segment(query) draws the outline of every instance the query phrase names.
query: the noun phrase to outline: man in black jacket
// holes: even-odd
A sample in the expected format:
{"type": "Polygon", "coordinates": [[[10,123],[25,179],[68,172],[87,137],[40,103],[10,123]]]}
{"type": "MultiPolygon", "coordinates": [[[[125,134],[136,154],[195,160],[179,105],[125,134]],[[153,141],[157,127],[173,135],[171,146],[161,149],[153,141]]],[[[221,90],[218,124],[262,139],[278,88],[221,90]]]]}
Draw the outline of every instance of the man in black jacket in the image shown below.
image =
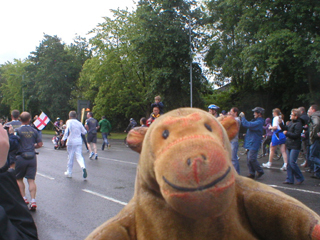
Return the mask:
{"type": "Polygon", "coordinates": [[[9,150],[9,142],[7,132],[2,128],[0,128],[0,196],[0,240],[25,240],[38,239],[37,230],[35,224],[21,195],[15,177],[12,173],[7,171],[8,167],[6,163],[7,158],[7,154],[9,150]]]}

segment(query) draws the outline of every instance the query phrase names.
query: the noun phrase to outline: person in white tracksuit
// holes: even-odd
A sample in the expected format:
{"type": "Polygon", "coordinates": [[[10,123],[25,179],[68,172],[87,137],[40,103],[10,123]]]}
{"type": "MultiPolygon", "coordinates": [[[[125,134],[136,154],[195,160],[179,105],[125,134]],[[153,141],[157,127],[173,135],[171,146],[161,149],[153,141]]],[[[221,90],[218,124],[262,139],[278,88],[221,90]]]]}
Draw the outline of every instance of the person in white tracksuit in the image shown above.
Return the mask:
{"type": "Polygon", "coordinates": [[[73,167],[74,157],[75,156],[77,161],[81,168],[83,172],[83,176],[84,180],[87,176],[87,173],[84,159],[82,155],[82,139],[81,134],[86,134],[87,132],[83,125],[82,126],[81,122],[76,119],[77,115],[75,111],[70,111],[69,114],[69,119],[66,123],[66,127],[64,135],[62,139],[62,143],[68,139],[67,143],[68,159],[67,170],[64,174],[67,176],[65,177],[71,178],[72,176],[72,171],[73,167]]]}

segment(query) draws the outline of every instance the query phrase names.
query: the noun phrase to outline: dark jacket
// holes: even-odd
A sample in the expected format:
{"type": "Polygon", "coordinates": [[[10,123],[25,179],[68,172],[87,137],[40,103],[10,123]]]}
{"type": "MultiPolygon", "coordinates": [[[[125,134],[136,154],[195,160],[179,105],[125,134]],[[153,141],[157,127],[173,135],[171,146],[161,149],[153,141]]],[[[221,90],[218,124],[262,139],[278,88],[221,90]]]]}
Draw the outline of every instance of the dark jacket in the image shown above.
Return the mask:
{"type": "Polygon", "coordinates": [[[258,151],[259,147],[260,147],[262,138],[263,132],[264,119],[260,117],[258,118],[252,119],[250,122],[245,119],[245,117],[242,117],[241,119],[241,123],[243,127],[247,128],[247,130],[245,138],[244,148],[251,150],[255,150],[258,151]]]}
{"type": "Polygon", "coordinates": [[[303,113],[300,117],[300,118],[302,121],[303,130],[305,130],[304,134],[304,138],[302,138],[302,141],[305,141],[309,139],[309,129],[308,125],[309,121],[310,120],[308,115],[305,113],[303,113]]]}
{"type": "Polygon", "coordinates": [[[125,131],[126,132],[128,133],[129,131],[138,125],[136,121],[134,120],[135,119],[131,120],[125,131]]]}
{"type": "Polygon", "coordinates": [[[282,130],[286,130],[287,131],[286,136],[286,145],[287,149],[293,149],[300,150],[301,148],[301,133],[303,129],[302,123],[300,119],[297,120],[293,121],[292,121],[287,125],[282,124],[284,123],[280,123],[279,127],[280,126],[282,130]]]}
{"type": "Polygon", "coordinates": [[[27,240],[38,239],[37,229],[33,219],[22,197],[14,175],[11,173],[5,171],[8,166],[4,166],[6,167],[0,168],[0,229],[0,239],[11,240],[27,240]]]}
{"type": "Polygon", "coordinates": [[[10,134],[9,136],[9,140],[10,146],[8,155],[7,160],[8,167],[9,166],[15,162],[16,155],[19,148],[19,137],[13,134],[10,134]]]}

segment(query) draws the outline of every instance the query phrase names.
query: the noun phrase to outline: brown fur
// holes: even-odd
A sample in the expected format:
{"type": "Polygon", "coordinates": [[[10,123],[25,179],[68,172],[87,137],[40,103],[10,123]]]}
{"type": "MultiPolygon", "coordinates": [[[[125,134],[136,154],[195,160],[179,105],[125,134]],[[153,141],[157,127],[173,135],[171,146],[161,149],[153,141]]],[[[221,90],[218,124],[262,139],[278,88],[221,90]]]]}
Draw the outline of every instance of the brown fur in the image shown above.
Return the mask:
{"type": "Polygon", "coordinates": [[[188,240],[195,239],[199,240],[230,239],[290,239],[294,240],[309,239],[320,239],[319,216],[303,204],[279,191],[268,186],[238,175],[234,169],[231,162],[229,137],[231,140],[238,129],[235,119],[225,118],[219,123],[216,118],[201,110],[192,108],[185,108],[172,111],[158,118],[149,129],[135,129],[128,136],[129,145],[136,151],[141,153],[137,174],[134,196],[129,203],[114,217],[103,224],[91,233],[87,239],[138,240],[156,240],[181,239],[188,240]]]}

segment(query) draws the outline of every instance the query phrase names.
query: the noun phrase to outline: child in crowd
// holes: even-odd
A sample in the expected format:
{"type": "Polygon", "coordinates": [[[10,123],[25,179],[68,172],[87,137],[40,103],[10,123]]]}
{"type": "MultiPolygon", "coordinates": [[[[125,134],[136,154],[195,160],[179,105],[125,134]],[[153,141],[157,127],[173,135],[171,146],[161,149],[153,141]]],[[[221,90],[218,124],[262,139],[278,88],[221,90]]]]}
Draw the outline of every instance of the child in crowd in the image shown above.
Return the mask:
{"type": "Polygon", "coordinates": [[[268,117],[265,121],[265,125],[263,127],[265,131],[266,134],[264,135],[263,144],[263,153],[262,157],[267,155],[269,152],[269,146],[267,149],[267,145],[271,146],[270,145],[271,141],[273,132],[272,131],[272,130],[268,128],[271,126],[272,126],[271,123],[271,119],[269,118],[268,117]]]}
{"type": "Polygon", "coordinates": [[[147,119],[144,117],[143,117],[140,119],[140,123],[141,127],[147,127],[147,119]]]}
{"type": "Polygon", "coordinates": [[[151,108],[153,111],[154,107],[158,107],[160,111],[160,114],[163,114],[164,112],[164,105],[161,101],[161,97],[160,96],[156,96],[155,98],[155,102],[151,104],[151,108]]]}
{"type": "Polygon", "coordinates": [[[150,115],[149,119],[147,121],[147,126],[149,127],[154,120],[159,117],[160,117],[161,113],[160,115],[160,108],[158,106],[154,106],[153,109],[153,111],[150,115]]]}

